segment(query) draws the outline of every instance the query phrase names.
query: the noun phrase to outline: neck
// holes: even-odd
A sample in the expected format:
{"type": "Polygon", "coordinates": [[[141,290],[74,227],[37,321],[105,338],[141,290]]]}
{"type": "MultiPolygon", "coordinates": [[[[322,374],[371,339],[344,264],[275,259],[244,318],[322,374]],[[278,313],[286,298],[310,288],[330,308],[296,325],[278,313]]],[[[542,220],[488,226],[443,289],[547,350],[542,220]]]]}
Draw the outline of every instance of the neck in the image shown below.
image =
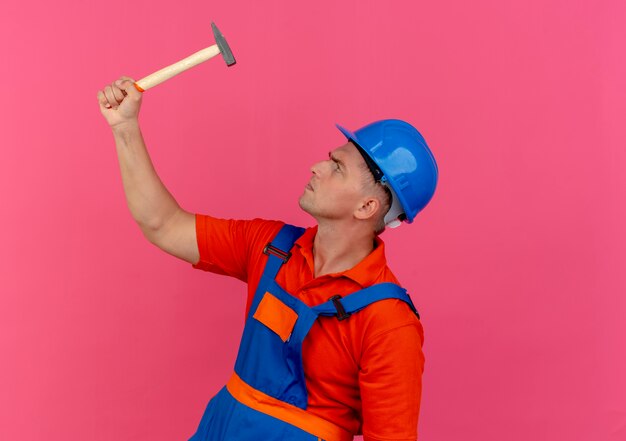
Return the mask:
{"type": "Polygon", "coordinates": [[[317,233],[314,239],[313,248],[313,253],[315,268],[315,277],[333,273],[343,272],[353,267],[371,253],[375,246],[375,234],[369,229],[365,229],[360,226],[344,224],[335,221],[331,222],[328,221],[324,222],[319,222],[317,233]]]}

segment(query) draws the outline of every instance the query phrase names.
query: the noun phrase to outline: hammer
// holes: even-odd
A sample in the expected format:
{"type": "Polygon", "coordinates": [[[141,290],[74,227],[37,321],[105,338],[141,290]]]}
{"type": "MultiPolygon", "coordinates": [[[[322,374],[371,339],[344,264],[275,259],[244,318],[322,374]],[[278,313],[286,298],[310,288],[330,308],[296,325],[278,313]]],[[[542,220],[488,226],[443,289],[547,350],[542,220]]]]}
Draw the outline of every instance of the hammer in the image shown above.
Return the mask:
{"type": "Polygon", "coordinates": [[[228,44],[216,25],[212,22],[211,24],[216,44],[201,50],[175,63],[145,77],[134,83],[135,88],[139,91],[143,92],[203,62],[204,62],[221,53],[228,67],[234,65],[236,61],[228,44]]]}

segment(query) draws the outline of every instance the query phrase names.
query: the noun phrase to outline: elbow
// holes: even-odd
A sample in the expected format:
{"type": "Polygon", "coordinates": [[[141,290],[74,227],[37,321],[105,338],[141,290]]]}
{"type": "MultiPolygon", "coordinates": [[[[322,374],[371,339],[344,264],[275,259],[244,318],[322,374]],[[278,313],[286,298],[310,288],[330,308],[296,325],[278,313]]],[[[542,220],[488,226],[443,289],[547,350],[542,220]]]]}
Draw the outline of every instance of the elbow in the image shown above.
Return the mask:
{"type": "Polygon", "coordinates": [[[178,215],[183,212],[180,208],[172,211],[166,216],[159,216],[146,220],[136,220],[136,221],[145,237],[152,243],[159,246],[159,241],[162,241],[164,236],[176,226],[176,222],[178,215]]]}
{"type": "Polygon", "coordinates": [[[137,223],[145,238],[152,243],[155,243],[157,239],[162,228],[162,223],[157,221],[153,221],[149,222],[136,220],[136,224],[137,223]]]}

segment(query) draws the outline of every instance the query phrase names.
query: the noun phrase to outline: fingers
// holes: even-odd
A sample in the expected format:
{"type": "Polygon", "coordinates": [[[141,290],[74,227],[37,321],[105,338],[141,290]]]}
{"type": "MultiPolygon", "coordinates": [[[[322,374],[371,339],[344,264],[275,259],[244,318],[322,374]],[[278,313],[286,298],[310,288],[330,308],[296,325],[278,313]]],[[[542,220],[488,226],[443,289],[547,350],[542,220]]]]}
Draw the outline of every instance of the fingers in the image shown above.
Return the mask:
{"type": "Polygon", "coordinates": [[[122,103],[126,96],[130,95],[133,100],[141,100],[141,94],[134,86],[134,81],[131,77],[121,76],[118,80],[114,81],[111,85],[107,85],[103,90],[98,92],[98,97],[101,107],[108,109],[112,108],[115,109],[122,103]]]}
{"type": "Polygon", "coordinates": [[[106,86],[104,91],[106,96],[110,103],[114,108],[118,106],[124,99],[124,95],[119,87],[115,82],[110,86],[106,86]]]}
{"type": "Polygon", "coordinates": [[[105,95],[102,90],[99,90],[97,95],[99,103],[101,110],[104,108],[104,109],[108,109],[112,107],[111,106],[108,101],[105,95]]]}

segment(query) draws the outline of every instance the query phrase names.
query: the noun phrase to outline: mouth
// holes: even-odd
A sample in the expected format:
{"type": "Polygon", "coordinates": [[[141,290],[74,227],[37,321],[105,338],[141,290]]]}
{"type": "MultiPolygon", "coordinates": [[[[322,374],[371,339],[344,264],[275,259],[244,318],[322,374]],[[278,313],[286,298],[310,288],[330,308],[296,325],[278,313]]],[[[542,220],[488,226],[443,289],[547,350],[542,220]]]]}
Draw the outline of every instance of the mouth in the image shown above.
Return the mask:
{"type": "Polygon", "coordinates": [[[309,190],[311,191],[314,191],[313,188],[310,183],[307,183],[306,187],[304,188],[309,190]]]}

